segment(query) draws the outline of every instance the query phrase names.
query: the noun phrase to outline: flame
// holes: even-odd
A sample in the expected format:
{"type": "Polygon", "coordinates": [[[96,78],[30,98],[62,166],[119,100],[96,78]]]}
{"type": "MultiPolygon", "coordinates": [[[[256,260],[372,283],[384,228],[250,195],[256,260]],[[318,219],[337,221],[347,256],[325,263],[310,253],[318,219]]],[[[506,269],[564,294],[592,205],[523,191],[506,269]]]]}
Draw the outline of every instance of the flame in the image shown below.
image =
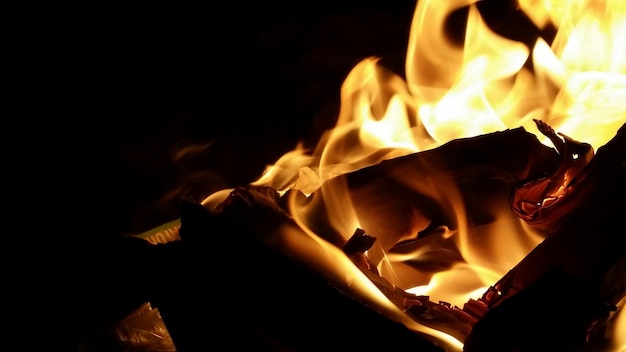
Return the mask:
{"type": "Polygon", "coordinates": [[[617,305],[619,309],[616,314],[613,332],[614,338],[611,342],[612,346],[610,346],[619,352],[626,350],[626,336],[622,333],[623,334],[618,333],[621,332],[626,331],[626,309],[623,308],[626,306],[626,296],[619,301],[617,305]]]}
{"type": "MultiPolygon", "coordinates": [[[[294,188],[309,196],[315,193],[324,193],[307,203],[291,202],[292,211],[301,230],[328,252],[332,247],[318,236],[310,218],[322,205],[330,215],[330,227],[346,239],[365,220],[358,217],[344,182],[326,182],[339,176],[397,157],[432,149],[453,140],[519,127],[535,134],[546,145],[551,146],[550,141],[539,133],[532,119],[539,119],[571,138],[587,142],[596,149],[605,144],[626,121],[626,3],[621,0],[519,0],[519,7],[540,31],[552,27],[557,28],[554,38],[536,38],[529,43],[507,38],[495,32],[483,18],[475,0],[419,0],[416,5],[408,43],[404,78],[381,65],[378,58],[367,58],[353,68],[341,86],[341,104],[336,126],[324,134],[314,150],[308,150],[301,144],[271,165],[253,185],[272,187],[282,193],[294,188]],[[450,34],[450,21],[464,12],[465,28],[455,28],[464,35],[460,41],[450,34]]],[[[425,180],[413,180],[413,186],[453,208],[458,224],[457,230],[444,234],[457,245],[465,262],[431,276],[408,271],[413,276],[407,291],[431,296],[458,305],[476,296],[503,275],[539,243],[544,237],[526,226],[505,208],[493,209],[494,221],[482,226],[469,226],[462,200],[453,184],[443,189],[432,189],[425,180]]],[[[406,286],[403,262],[407,257],[422,258],[423,252],[392,254],[377,244],[368,254],[376,258],[381,274],[391,282],[406,286]]],[[[376,289],[356,270],[337,274],[367,292],[376,289]]],[[[228,192],[217,192],[203,202],[212,208],[224,198],[228,192]]],[[[368,296],[388,308],[385,298],[370,292],[368,296]]],[[[423,227],[417,220],[406,236],[411,237],[423,227]]],[[[460,349],[461,344],[450,337],[445,337],[454,349],[460,349]]],[[[441,337],[441,333],[420,327],[414,329],[441,337]]],[[[292,243],[306,257],[304,244],[292,243]]],[[[333,265],[323,264],[326,270],[332,270],[333,265]]],[[[415,322],[408,320],[407,325],[415,326],[415,322]]]]}
{"type": "Polygon", "coordinates": [[[532,120],[537,117],[568,137],[589,143],[596,149],[605,144],[625,121],[626,71],[626,6],[620,0],[588,1],[550,1],[524,0],[519,4],[540,28],[552,23],[560,28],[551,44],[538,37],[530,49],[523,43],[500,36],[486,24],[476,6],[477,0],[434,1],[426,0],[417,2],[407,49],[405,79],[379,64],[378,58],[368,58],[356,65],[348,75],[341,88],[341,108],[336,125],[323,136],[312,154],[300,145],[266,168],[264,175],[252,184],[271,186],[281,191],[296,188],[309,195],[330,178],[399,156],[434,148],[452,140],[521,126],[538,135],[547,146],[551,142],[539,133],[532,120]],[[446,37],[446,22],[453,12],[468,8],[463,46],[446,37]],[[532,69],[528,68],[527,62],[532,62],[532,69]]]}

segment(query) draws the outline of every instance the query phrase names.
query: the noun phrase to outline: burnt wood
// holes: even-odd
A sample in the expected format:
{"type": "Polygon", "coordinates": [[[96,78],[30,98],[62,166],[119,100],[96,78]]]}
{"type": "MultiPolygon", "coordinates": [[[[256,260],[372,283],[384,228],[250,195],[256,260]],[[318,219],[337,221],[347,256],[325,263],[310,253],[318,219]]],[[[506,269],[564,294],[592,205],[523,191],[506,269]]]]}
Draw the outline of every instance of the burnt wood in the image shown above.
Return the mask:
{"type": "Polygon", "coordinates": [[[589,351],[605,348],[605,323],[616,304],[626,293],[625,269],[626,257],[626,238],[623,227],[623,217],[626,211],[626,125],[622,125],[614,138],[601,148],[583,171],[579,181],[573,186],[578,194],[576,205],[563,220],[558,228],[540,244],[494,286],[502,294],[487,300],[490,309],[474,327],[465,344],[465,351],[527,351],[550,350],[589,351]]]}

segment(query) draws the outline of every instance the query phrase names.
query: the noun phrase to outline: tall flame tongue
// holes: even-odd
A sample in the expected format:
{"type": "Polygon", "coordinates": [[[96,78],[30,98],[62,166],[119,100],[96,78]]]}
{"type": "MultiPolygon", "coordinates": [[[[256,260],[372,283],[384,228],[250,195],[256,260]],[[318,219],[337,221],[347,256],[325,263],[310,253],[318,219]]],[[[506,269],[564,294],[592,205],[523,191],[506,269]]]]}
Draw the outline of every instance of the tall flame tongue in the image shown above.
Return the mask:
{"type": "MultiPolygon", "coordinates": [[[[319,238],[319,231],[334,232],[344,242],[360,227],[377,237],[366,226],[386,219],[364,218],[362,210],[356,209],[345,181],[328,182],[338,177],[392,159],[441,146],[453,140],[521,127],[534,134],[548,147],[552,147],[556,135],[540,133],[541,126],[550,126],[572,140],[585,141],[595,150],[608,142],[626,121],[626,3],[621,0],[590,1],[522,0],[508,8],[503,18],[521,18],[535,25],[536,38],[510,39],[495,32],[482,15],[494,1],[456,0],[445,1],[419,0],[415,10],[407,49],[405,79],[380,64],[377,58],[364,59],[350,72],[341,88],[341,107],[336,126],[324,135],[312,153],[300,145],[271,165],[253,185],[273,188],[282,194],[293,188],[307,195],[320,194],[307,201],[291,201],[291,212],[300,228],[296,232],[310,236],[299,245],[287,234],[285,238],[303,257],[310,257],[308,246],[322,246],[325,253],[335,253],[336,247],[319,238]],[[326,212],[329,229],[314,228],[321,207],[326,212]],[[538,33],[550,33],[551,28],[556,30],[552,37],[538,33]]],[[[456,216],[456,229],[441,228],[440,240],[453,239],[463,260],[431,276],[406,269],[403,259],[430,261],[428,246],[406,253],[388,251],[397,243],[410,239],[430,225],[428,218],[415,209],[409,211],[409,226],[390,240],[377,241],[367,253],[384,279],[407,291],[460,305],[500,278],[543,239],[544,235],[530,229],[505,206],[494,205],[489,224],[468,225],[466,207],[453,181],[441,178],[435,183],[430,179],[400,181],[451,209],[456,216]]],[[[345,268],[346,260],[310,258],[305,260],[328,271],[389,309],[384,296],[367,290],[377,290],[357,268],[345,268]]],[[[461,349],[461,343],[405,318],[401,318],[410,327],[446,341],[451,349],[461,349]]],[[[213,210],[231,191],[225,190],[212,195],[202,203],[213,210]]],[[[517,212],[533,212],[522,204],[517,212]]]]}
{"type": "Polygon", "coordinates": [[[626,4],[618,0],[583,1],[571,0],[520,1],[519,8],[500,16],[509,17],[532,16],[537,34],[549,31],[543,28],[556,26],[558,30],[549,43],[543,37],[508,39],[494,32],[482,18],[478,5],[485,4],[483,8],[496,1],[454,0],[445,2],[426,0],[417,2],[410,34],[406,60],[406,80],[379,64],[377,58],[367,58],[353,68],[341,86],[341,107],[336,126],[324,135],[312,153],[299,146],[279,159],[255,184],[269,186],[281,191],[294,188],[309,194],[329,178],[402,155],[434,148],[452,140],[511,128],[522,127],[542,138],[542,142],[551,147],[551,141],[540,133],[533,120],[538,119],[572,139],[588,143],[595,149],[605,144],[625,121],[626,97],[626,4]],[[465,33],[463,41],[455,40],[453,32],[465,33]],[[454,28],[464,24],[466,28],[454,28]]]}

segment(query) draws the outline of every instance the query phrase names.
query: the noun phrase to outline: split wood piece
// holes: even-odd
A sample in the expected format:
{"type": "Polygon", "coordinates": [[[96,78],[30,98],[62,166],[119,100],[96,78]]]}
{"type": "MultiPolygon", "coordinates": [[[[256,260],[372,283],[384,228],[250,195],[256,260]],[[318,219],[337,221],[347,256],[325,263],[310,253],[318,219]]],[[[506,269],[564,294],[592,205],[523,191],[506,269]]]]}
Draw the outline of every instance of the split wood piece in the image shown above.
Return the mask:
{"type": "MultiPolygon", "coordinates": [[[[404,289],[425,284],[435,272],[446,269],[464,260],[457,248],[456,239],[452,237],[442,237],[440,229],[446,227],[451,234],[458,229],[458,214],[463,214],[469,228],[490,224],[503,212],[514,222],[520,221],[510,210],[510,197],[513,190],[528,180],[552,174],[559,165],[560,158],[554,149],[540,143],[536,136],[521,128],[517,128],[449,142],[441,147],[392,159],[328,180],[308,198],[299,203],[297,207],[306,207],[306,215],[301,219],[308,228],[340,248],[346,243],[346,233],[333,229],[333,217],[339,217],[338,212],[327,207],[326,203],[338,194],[345,197],[337,201],[345,207],[352,207],[362,229],[378,240],[368,252],[368,259],[377,266],[387,254],[399,253],[407,259],[401,264],[406,271],[395,284],[404,289]],[[427,251],[427,259],[422,255],[410,257],[407,253],[411,251],[423,253],[427,251]],[[437,240],[425,240],[431,235],[439,236],[437,240]]],[[[475,231],[473,242],[487,241],[479,231],[475,231]]],[[[514,236],[519,234],[511,233],[501,235],[514,236]]]]}
{"type": "MultiPolygon", "coordinates": [[[[256,239],[296,261],[301,261],[276,234],[288,227],[296,234],[300,231],[293,221],[287,199],[297,204],[296,208],[306,206],[309,210],[305,225],[338,248],[345,248],[347,239],[331,225],[332,212],[325,208],[323,200],[330,190],[347,185],[348,201],[352,203],[364,228],[373,228],[377,244],[381,241],[383,250],[401,249],[415,246],[436,244],[456,254],[450,257],[451,263],[464,260],[454,249],[454,241],[442,236],[432,236],[441,225],[454,227],[454,209],[440,206],[441,202],[457,196],[465,205],[473,224],[487,223],[492,220],[490,213],[494,208],[508,208],[510,193],[519,183],[527,179],[549,174],[555,170],[559,160],[554,150],[541,144],[535,136],[520,128],[451,142],[439,148],[394,159],[329,180],[308,198],[294,190],[281,197],[270,187],[238,187],[216,210],[214,215],[232,226],[242,229],[256,239]],[[406,238],[407,234],[418,238],[406,238]],[[447,192],[455,193],[451,197],[447,192]]],[[[365,270],[368,277],[397,305],[405,309],[414,320],[457,336],[465,336],[475,319],[465,312],[444,302],[430,302],[428,297],[411,295],[403,291],[403,287],[389,282],[371,270],[365,270]]],[[[418,270],[433,267],[428,261],[422,262],[418,258],[411,264],[419,266],[418,270]]],[[[336,277],[323,272],[317,272],[335,285],[341,286],[336,277]]],[[[445,269],[446,263],[438,262],[435,266],[439,270],[445,269]]],[[[191,226],[183,221],[181,231],[191,226]]],[[[344,293],[351,288],[339,287],[344,293]]]]}
{"type": "MultiPolygon", "coordinates": [[[[311,202],[328,197],[328,190],[342,189],[344,183],[363,229],[371,235],[377,237],[384,251],[407,239],[407,234],[415,234],[433,225],[432,221],[439,221],[446,225],[454,226],[454,211],[445,202],[455,201],[452,194],[458,189],[474,222],[490,221],[490,195],[493,191],[493,182],[504,185],[508,193],[521,182],[554,172],[559,162],[559,156],[553,149],[540,143],[537,137],[521,128],[517,128],[449,142],[438,148],[391,159],[329,180],[317,191],[311,195],[311,202]]],[[[331,242],[336,241],[340,247],[346,239],[342,238],[330,238],[331,242]]],[[[507,192],[505,208],[510,208],[507,192]]],[[[323,202],[318,201],[319,207],[323,207],[323,202]]],[[[320,209],[320,213],[326,213],[325,209],[320,209]]],[[[310,224],[314,230],[316,224],[310,224]]]]}
{"type": "MultiPolygon", "coordinates": [[[[229,327],[220,321],[235,322],[237,327],[244,327],[242,331],[235,330],[229,335],[254,340],[261,337],[270,350],[379,349],[399,349],[411,345],[424,352],[442,352],[446,350],[434,341],[408,328],[400,322],[390,318],[350,290],[348,285],[331,278],[317,270],[313,264],[287,250],[290,242],[315,251],[316,242],[298,228],[279,203],[278,194],[274,189],[263,187],[239,187],[233,190],[218,214],[212,213],[198,203],[186,202],[183,207],[180,232],[183,244],[189,249],[188,258],[199,264],[193,266],[198,274],[204,272],[208,281],[219,286],[204,291],[213,293],[207,309],[220,305],[219,311],[214,309],[210,320],[218,322],[219,334],[226,334],[229,327]]],[[[329,252],[319,248],[313,262],[321,261],[329,252]]],[[[173,336],[177,344],[186,338],[173,336]]],[[[200,294],[194,291],[186,293],[196,297],[200,294]]],[[[196,279],[202,281],[204,277],[200,275],[196,279]]]]}
{"type": "Polygon", "coordinates": [[[600,346],[605,343],[603,327],[616,303],[626,294],[625,272],[626,262],[626,237],[624,233],[624,216],[626,209],[626,125],[623,125],[612,140],[598,150],[595,156],[581,172],[575,185],[576,199],[554,233],[548,237],[507,274],[485,293],[481,299],[488,309],[474,327],[465,344],[465,351],[530,351],[554,348],[561,350],[585,350],[590,346],[600,346]]]}

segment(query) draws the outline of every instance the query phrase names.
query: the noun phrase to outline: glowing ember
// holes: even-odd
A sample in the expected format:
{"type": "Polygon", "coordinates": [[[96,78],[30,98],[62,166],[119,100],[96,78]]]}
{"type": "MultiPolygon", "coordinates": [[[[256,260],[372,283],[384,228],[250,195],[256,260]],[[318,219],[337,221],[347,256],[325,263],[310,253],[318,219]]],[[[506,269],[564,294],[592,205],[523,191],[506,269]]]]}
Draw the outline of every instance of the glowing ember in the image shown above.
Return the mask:
{"type": "MultiPolygon", "coordinates": [[[[279,159],[252,185],[269,187],[285,194],[292,189],[309,196],[308,201],[289,195],[291,213],[298,226],[283,228],[279,236],[280,246],[363,296],[412,329],[433,337],[451,350],[460,350],[463,343],[453,336],[420,324],[389,302],[389,295],[380,294],[381,283],[375,284],[329,240],[328,233],[337,234],[344,243],[360,227],[375,238],[389,231],[376,223],[385,219],[363,216],[385,212],[355,203],[356,191],[338,177],[393,159],[436,148],[452,141],[521,127],[537,136],[541,142],[562,152],[562,143],[555,134],[541,133],[541,126],[550,126],[570,139],[589,143],[591,153],[607,143],[626,120],[626,4],[620,0],[590,1],[519,1],[519,9],[513,9],[511,14],[529,16],[540,34],[552,27],[556,29],[554,37],[543,38],[538,35],[527,42],[508,38],[498,33],[485,21],[476,0],[437,1],[419,0],[416,6],[408,45],[405,78],[381,66],[376,58],[366,59],[353,68],[341,88],[341,107],[336,126],[325,134],[314,151],[299,146],[279,159]],[[450,32],[448,23],[460,13],[467,18],[462,45],[450,32]],[[320,214],[328,214],[328,228],[316,228],[320,214]]],[[[398,175],[398,182],[415,192],[436,200],[454,215],[455,228],[439,228],[431,244],[407,248],[432,222],[421,207],[401,210],[409,214],[403,229],[389,238],[382,236],[365,254],[385,282],[406,292],[458,306],[477,297],[522,259],[546,237],[547,233],[532,228],[496,200],[488,211],[489,221],[469,220],[467,199],[458,188],[458,181],[417,169],[410,177],[398,175]],[[451,265],[434,273],[425,273],[406,263],[436,259],[442,241],[450,241],[458,252],[451,265]]],[[[232,191],[225,190],[211,195],[203,203],[213,211],[232,191]]],[[[516,213],[532,217],[534,204],[522,202],[516,213]]],[[[549,190],[555,199],[563,194],[558,186],[549,190]]],[[[614,328],[624,325],[624,312],[614,328]]],[[[371,206],[376,207],[376,199],[370,199],[371,206]]],[[[573,153],[573,158],[586,156],[573,153]]]]}

